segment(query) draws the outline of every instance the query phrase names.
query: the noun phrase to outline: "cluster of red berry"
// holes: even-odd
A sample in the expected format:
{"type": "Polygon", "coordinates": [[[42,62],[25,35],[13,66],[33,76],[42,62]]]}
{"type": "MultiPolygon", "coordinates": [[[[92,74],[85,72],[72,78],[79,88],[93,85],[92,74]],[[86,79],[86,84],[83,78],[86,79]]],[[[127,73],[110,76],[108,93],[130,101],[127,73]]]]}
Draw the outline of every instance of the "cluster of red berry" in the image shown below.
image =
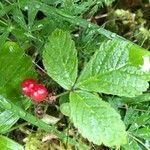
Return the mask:
{"type": "Polygon", "coordinates": [[[35,81],[37,80],[31,79],[27,79],[25,80],[21,83],[21,85],[22,93],[27,96],[29,97],[34,101],[39,103],[40,102],[44,101],[47,96],[48,96],[48,92],[46,88],[43,84],[39,84],[35,81]]]}

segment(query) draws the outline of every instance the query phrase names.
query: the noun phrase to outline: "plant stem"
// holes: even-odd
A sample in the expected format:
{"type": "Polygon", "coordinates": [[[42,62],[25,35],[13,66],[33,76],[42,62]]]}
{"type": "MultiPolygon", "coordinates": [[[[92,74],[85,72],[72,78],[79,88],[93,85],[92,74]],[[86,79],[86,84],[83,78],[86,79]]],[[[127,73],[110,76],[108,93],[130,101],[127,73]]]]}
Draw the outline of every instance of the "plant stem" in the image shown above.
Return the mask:
{"type": "Polygon", "coordinates": [[[34,125],[47,132],[53,133],[54,134],[59,138],[65,142],[66,142],[67,139],[68,143],[74,145],[80,149],[85,150],[89,150],[89,147],[84,144],[79,143],[79,142],[72,138],[68,137],[63,133],[58,130],[53,126],[47,124],[41,120],[37,118],[20,107],[16,105],[10,100],[5,98],[6,97],[0,96],[0,104],[4,109],[9,110],[15,114],[19,117],[34,125]]]}
{"type": "Polygon", "coordinates": [[[29,124],[30,123],[26,122],[24,123],[23,123],[11,128],[8,130],[7,129],[7,133],[12,131],[21,127],[23,127],[29,124]]]}
{"type": "Polygon", "coordinates": [[[117,146],[115,150],[120,150],[120,146],[117,146]]]}
{"type": "Polygon", "coordinates": [[[0,24],[1,23],[6,26],[7,26],[7,23],[3,22],[5,21],[0,20],[0,24]]]}
{"type": "Polygon", "coordinates": [[[105,36],[108,38],[112,39],[112,33],[113,35],[113,36],[117,36],[116,34],[106,30],[107,29],[102,28],[97,25],[87,21],[87,20],[81,18],[76,16],[72,16],[65,13],[61,10],[58,9],[51,6],[49,6],[43,3],[39,3],[41,10],[42,11],[47,15],[49,16],[54,15],[58,17],[61,17],[62,19],[67,21],[74,25],[79,26],[84,28],[88,28],[94,31],[96,31],[105,36]]]}
{"type": "Polygon", "coordinates": [[[131,134],[128,134],[129,136],[139,143],[148,150],[150,150],[144,143],[137,138],[131,134]]]}
{"type": "Polygon", "coordinates": [[[58,17],[56,18],[60,18],[68,22],[77,26],[79,26],[83,28],[87,28],[93,31],[93,32],[97,32],[105,36],[110,39],[116,38],[120,38],[122,39],[124,38],[120,36],[115,33],[114,33],[103,28],[98,26],[98,25],[92,23],[88,21],[77,16],[74,16],[67,14],[62,10],[60,10],[54,7],[48,5],[42,2],[36,1],[38,0],[32,0],[34,1],[20,2],[22,5],[33,5],[34,2],[34,4],[39,6],[39,10],[43,12],[44,14],[48,16],[53,16],[51,15],[58,17]]]}
{"type": "MultiPolygon", "coordinates": [[[[118,39],[123,39],[127,41],[126,39],[118,35],[117,34],[107,30],[102,27],[99,26],[88,21],[77,16],[73,16],[68,14],[62,10],[60,10],[57,8],[51,7],[53,6],[46,5],[46,4],[41,2],[35,1],[36,4],[40,6],[40,10],[45,13],[45,15],[49,16],[53,16],[51,15],[58,17],[56,18],[60,18],[68,22],[77,26],[79,26],[86,29],[87,28],[102,35],[103,35],[108,38],[111,39],[117,38],[118,39]]],[[[129,40],[128,42],[130,42],[129,40]]]]}
{"type": "MultiPolygon", "coordinates": [[[[149,113],[150,111],[141,109],[134,108],[134,110],[142,112],[146,112],[149,113]]],[[[123,106],[119,106],[118,108],[123,109],[129,109],[123,106]]]]}
{"type": "Polygon", "coordinates": [[[58,98],[69,93],[71,91],[66,91],[62,93],[57,95],[56,98],[58,98]]]}

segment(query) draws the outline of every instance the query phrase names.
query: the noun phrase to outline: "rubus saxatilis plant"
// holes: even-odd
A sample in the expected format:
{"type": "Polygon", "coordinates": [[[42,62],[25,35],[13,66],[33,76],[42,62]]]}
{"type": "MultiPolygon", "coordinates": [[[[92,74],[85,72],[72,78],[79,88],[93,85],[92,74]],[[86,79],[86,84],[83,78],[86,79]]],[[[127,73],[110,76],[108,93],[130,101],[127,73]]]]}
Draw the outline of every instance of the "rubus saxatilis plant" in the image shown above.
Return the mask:
{"type": "MultiPolygon", "coordinates": [[[[37,75],[33,68],[32,64],[32,60],[31,57],[27,56],[23,50],[19,47],[17,43],[9,41],[5,42],[1,49],[0,54],[0,59],[1,59],[0,63],[1,69],[0,74],[1,78],[0,87],[0,107],[1,111],[0,126],[0,133],[3,134],[8,133],[10,128],[16,123],[19,118],[21,118],[47,132],[53,133],[66,143],[66,138],[69,144],[75,145],[80,148],[82,148],[86,150],[89,149],[87,146],[76,141],[76,140],[66,136],[63,132],[58,131],[55,127],[48,124],[47,124],[38,118],[34,116],[29,112],[26,110],[31,106],[31,102],[28,97],[26,92],[26,96],[21,95],[23,94],[25,95],[22,90],[21,85],[25,80],[26,79],[36,79],[37,75]]],[[[11,141],[8,141],[5,136],[0,138],[1,142],[4,138],[5,144],[7,141],[7,145],[10,150],[10,144],[12,148],[12,146],[11,141]]],[[[29,86],[29,84],[34,82],[29,80],[30,82],[26,84],[24,82],[23,86],[29,86]]],[[[28,95],[32,94],[31,93],[30,88],[28,95]]],[[[1,147],[5,146],[2,141],[2,143],[1,147]]],[[[17,149],[18,145],[14,148],[17,149]]],[[[24,148],[21,145],[22,149],[21,150],[24,148]]]]}
{"type": "Polygon", "coordinates": [[[53,79],[69,93],[69,102],[64,104],[70,107],[68,115],[75,126],[82,135],[84,137],[95,144],[99,145],[103,144],[110,147],[126,144],[127,140],[127,135],[126,128],[118,112],[113,108],[112,108],[108,102],[102,100],[98,93],[112,94],[113,95],[128,97],[134,97],[139,95],[148,88],[148,82],[150,79],[149,66],[146,66],[146,62],[147,58],[150,62],[150,53],[146,51],[140,47],[134,44],[119,37],[115,37],[111,39],[106,40],[100,44],[100,46],[90,60],[84,67],[82,71],[78,74],[78,66],[77,51],[75,46],[75,42],[73,41],[69,32],[58,29],[56,29],[49,38],[49,40],[45,46],[43,53],[43,63],[46,70],[49,76],[53,79]]]}

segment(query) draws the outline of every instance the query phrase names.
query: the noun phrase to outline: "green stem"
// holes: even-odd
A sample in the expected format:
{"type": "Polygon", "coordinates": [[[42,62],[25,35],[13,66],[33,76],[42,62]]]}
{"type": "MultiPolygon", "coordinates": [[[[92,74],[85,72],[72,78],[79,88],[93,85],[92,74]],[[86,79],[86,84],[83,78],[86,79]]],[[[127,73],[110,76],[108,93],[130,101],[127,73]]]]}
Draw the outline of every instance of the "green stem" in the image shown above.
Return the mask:
{"type": "Polygon", "coordinates": [[[150,150],[144,143],[137,138],[131,134],[128,134],[129,136],[139,143],[148,150],[150,150]]]}
{"type": "Polygon", "coordinates": [[[6,27],[7,27],[7,23],[3,22],[5,21],[0,20],[0,23],[4,25],[6,27]]]}
{"type": "Polygon", "coordinates": [[[44,14],[48,16],[53,16],[51,15],[58,17],[56,18],[60,18],[68,22],[77,26],[79,26],[83,28],[87,28],[93,31],[94,32],[100,33],[101,34],[105,36],[110,39],[116,38],[120,38],[123,39],[123,37],[121,37],[115,33],[114,33],[103,28],[86,20],[81,18],[77,16],[73,16],[68,14],[62,10],[56,8],[48,5],[44,3],[40,2],[36,0],[32,1],[22,2],[21,1],[22,5],[33,5],[33,3],[38,6],[39,6],[39,10],[43,12],[44,14]]]}
{"type": "Polygon", "coordinates": [[[35,1],[38,6],[39,4],[40,8],[38,8],[48,16],[53,16],[51,15],[58,17],[56,18],[60,18],[68,22],[77,26],[79,26],[83,28],[87,28],[93,31],[94,32],[96,32],[105,36],[110,39],[114,39],[114,38],[127,40],[122,37],[118,35],[117,34],[107,30],[99,26],[88,21],[77,16],[73,16],[68,14],[62,10],[56,8],[45,4],[41,2],[35,1]]]}
{"type": "Polygon", "coordinates": [[[83,27],[84,28],[88,28],[94,31],[96,31],[105,36],[108,38],[112,39],[112,36],[117,36],[116,34],[106,30],[107,29],[102,28],[97,25],[87,21],[87,20],[81,18],[77,16],[72,16],[65,13],[61,10],[58,9],[51,6],[45,5],[47,4],[41,3],[39,2],[40,7],[41,5],[40,10],[42,11],[48,16],[54,15],[55,16],[60,17],[64,20],[71,23],[72,24],[76,25],[77,26],[83,27]]]}
{"type": "Polygon", "coordinates": [[[71,91],[66,91],[62,93],[57,95],[56,98],[58,98],[69,93],[71,91]]]}
{"type": "Polygon", "coordinates": [[[0,96],[0,104],[4,109],[9,110],[15,114],[19,117],[34,125],[47,132],[50,132],[54,134],[63,141],[66,142],[67,139],[68,143],[76,146],[80,149],[86,150],[90,150],[89,149],[86,145],[82,144],[81,144],[74,139],[72,138],[67,137],[65,134],[59,131],[53,126],[47,124],[26,111],[20,107],[16,105],[10,100],[5,98],[6,97],[0,96]]]}
{"type": "Polygon", "coordinates": [[[120,150],[120,146],[117,146],[115,150],[120,150]]]}
{"type": "Polygon", "coordinates": [[[26,122],[21,124],[20,124],[14,127],[13,127],[6,131],[6,133],[10,132],[14,130],[25,126],[29,124],[30,123],[26,122]]]}

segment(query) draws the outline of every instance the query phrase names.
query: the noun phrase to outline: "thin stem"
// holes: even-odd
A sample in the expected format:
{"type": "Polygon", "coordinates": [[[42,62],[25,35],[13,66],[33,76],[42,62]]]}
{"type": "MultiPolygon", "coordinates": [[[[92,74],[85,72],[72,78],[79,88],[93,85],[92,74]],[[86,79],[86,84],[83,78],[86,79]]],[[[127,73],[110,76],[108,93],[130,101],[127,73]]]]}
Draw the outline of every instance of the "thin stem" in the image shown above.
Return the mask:
{"type": "MultiPolygon", "coordinates": [[[[150,112],[150,111],[146,110],[138,109],[134,108],[134,110],[144,112],[150,112]]],[[[129,108],[119,106],[118,108],[124,109],[128,109],[129,108]]]]}
{"type": "MultiPolygon", "coordinates": [[[[114,39],[115,38],[119,39],[123,39],[127,41],[126,39],[118,35],[117,34],[107,30],[102,27],[99,26],[88,21],[77,16],[74,16],[67,14],[63,11],[53,7],[45,4],[46,3],[38,2],[36,1],[37,4],[41,6],[40,9],[43,13],[48,16],[52,16],[52,15],[62,19],[68,22],[77,26],[79,26],[83,28],[87,28],[93,31],[94,32],[96,32],[105,36],[110,39],[114,39]]],[[[130,42],[129,40],[128,42],[130,42]]]]}
{"type": "Polygon", "coordinates": [[[128,134],[129,136],[139,143],[148,150],[150,150],[144,143],[137,138],[131,134],[128,134]]]}
{"type": "Polygon", "coordinates": [[[0,24],[1,23],[6,26],[7,26],[7,23],[3,22],[5,21],[0,20],[0,24]]]}
{"type": "MultiPolygon", "coordinates": [[[[40,6],[39,10],[43,12],[46,15],[51,17],[52,15],[58,18],[60,18],[74,25],[79,26],[86,29],[87,28],[102,35],[103,35],[109,39],[121,39],[128,42],[129,43],[133,44],[132,42],[126,39],[121,36],[117,35],[117,34],[107,30],[102,27],[99,26],[88,21],[77,16],[73,16],[68,14],[62,10],[59,9],[48,5],[42,2],[41,2],[34,0],[34,3],[40,6]]],[[[25,5],[24,3],[27,3],[28,5],[32,5],[33,1],[29,1],[25,2],[21,2],[25,5]]]]}
{"type": "Polygon", "coordinates": [[[0,104],[4,109],[9,110],[15,114],[19,117],[36,126],[47,132],[53,133],[54,134],[59,138],[65,142],[66,142],[67,139],[68,141],[68,143],[76,146],[79,148],[82,148],[84,150],[89,150],[89,147],[84,144],[79,143],[79,142],[72,138],[68,137],[62,132],[61,132],[54,127],[54,126],[46,124],[46,123],[29,113],[20,107],[16,105],[10,100],[5,98],[6,97],[1,96],[0,99],[1,99],[0,104]]]}
{"type": "Polygon", "coordinates": [[[12,3],[8,0],[4,0],[11,5],[12,3]]]}
{"type": "Polygon", "coordinates": [[[25,126],[29,124],[30,123],[26,122],[21,124],[20,124],[14,127],[13,127],[6,131],[6,133],[10,132],[17,129],[25,126]]]}
{"type": "Polygon", "coordinates": [[[117,146],[115,150],[120,150],[120,146],[117,146]]]}
{"type": "Polygon", "coordinates": [[[108,14],[102,14],[104,15],[96,16],[95,15],[95,19],[98,19],[103,18],[108,16],[108,14]]]}
{"type": "MultiPolygon", "coordinates": [[[[53,15],[59,18],[61,18],[66,21],[77,26],[83,27],[84,28],[88,28],[94,31],[96,31],[101,34],[105,36],[110,39],[112,39],[112,35],[114,39],[115,36],[116,37],[123,38],[121,37],[120,37],[116,34],[109,31],[101,27],[100,27],[97,25],[87,21],[87,20],[81,18],[77,16],[72,16],[68,14],[67,14],[63,11],[53,7],[41,2],[39,2],[35,0],[34,3],[40,6],[39,10],[46,14],[47,16],[51,16],[53,15]]],[[[31,2],[32,1],[22,2],[20,0],[20,3],[23,3],[25,6],[26,2],[28,5],[32,5],[33,1],[31,2]]]]}
{"type": "Polygon", "coordinates": [[[62,93],[57,95],[56,98],[58,98],[69,93],[71,91],[66,91],[62,93]]]}
{"type": "Polygon", "coordinates": [[[36,62],[32,61],[34,65],[47,75],[48,75],[46,71],[37,64],[36,62]]]}

